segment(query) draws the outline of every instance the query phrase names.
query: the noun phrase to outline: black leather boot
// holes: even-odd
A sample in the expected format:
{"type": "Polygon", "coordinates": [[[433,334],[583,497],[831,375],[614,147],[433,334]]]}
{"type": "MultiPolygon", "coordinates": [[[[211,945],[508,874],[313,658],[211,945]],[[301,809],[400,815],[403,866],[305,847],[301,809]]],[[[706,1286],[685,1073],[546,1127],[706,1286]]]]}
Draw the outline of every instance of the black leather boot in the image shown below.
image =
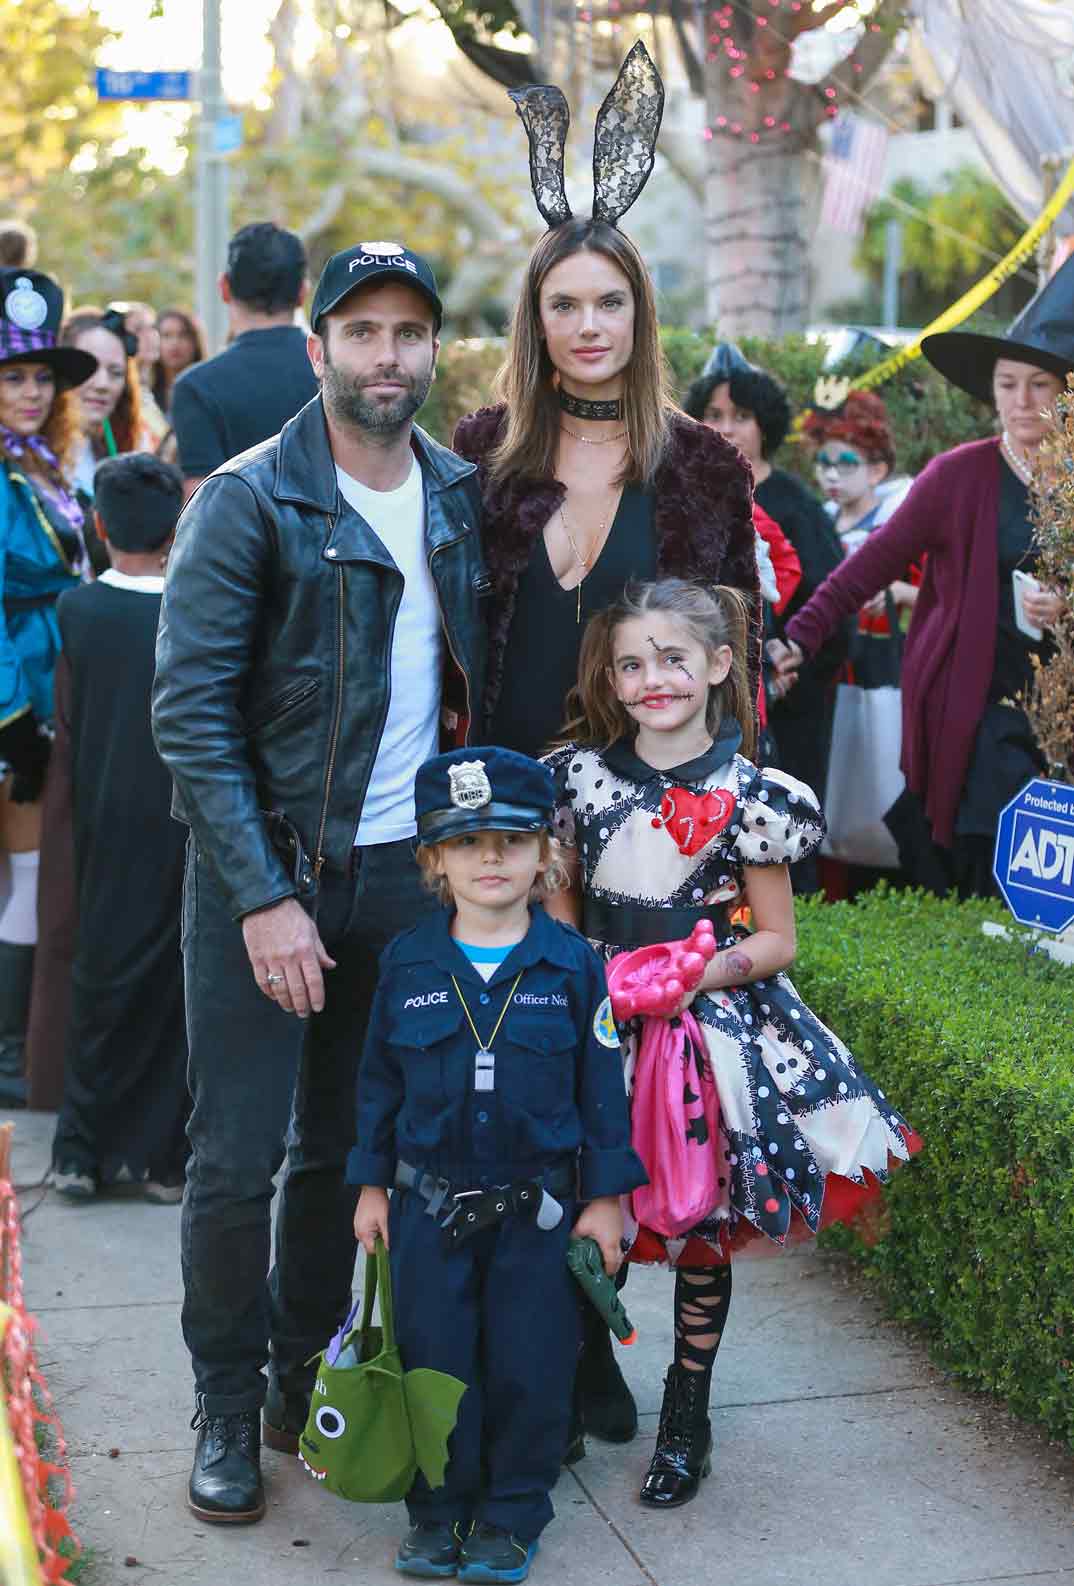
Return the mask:
{"type": "Polygon", "coordinates": [[[613,1353],[612,1336],[605,1321],[592,1305],[586,1304],[583,1311],[583,1342],[577,1370],[575,1403],[580,1412],[584,1431],[606,1442],[627,1443],[635,1437],[638,1424],[636,1404],[613,1353]]]}
{"type": "Polygon", "coordinates": [[[209,1523],[253,1523],[264,1516],[265,1505],[260,1466],[259,1412],[252,1410],[221,1416],[208,1416],[199,1408],[191,1423],[198,1437],[188,1492],[189,1507],[198,1518],[209,1523]]]}
{"type": "Polygon", "coordinates": [[[312,1389],[312,1379],[303,1384],[294,1384],[279,1377],[271,1365],[268,1374],[268,1386],[262,1416],[262,1435],[265,1445],[276,1451],[297,1456],[299,1437],[307,1423],[312,1389]]]}
{"type": "Polygon", "coordinates": [[[655,1451],[640,1494],[641,1501],[651,1506],[665,1508],[681,1506],[696,1497],[701,1479],[710,1473],[712,1440],[708,1406],[710,1379],[707,1372],[694,1372],[672,1364],[667,1374],[655,1451]]]}

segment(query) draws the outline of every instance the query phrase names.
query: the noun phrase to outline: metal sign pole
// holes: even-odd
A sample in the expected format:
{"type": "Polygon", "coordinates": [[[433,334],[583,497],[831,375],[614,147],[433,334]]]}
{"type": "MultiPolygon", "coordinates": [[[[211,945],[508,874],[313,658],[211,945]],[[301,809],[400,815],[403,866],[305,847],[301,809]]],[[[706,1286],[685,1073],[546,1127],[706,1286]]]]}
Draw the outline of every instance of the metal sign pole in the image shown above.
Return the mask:
{"type": "Polygon", "coordinates": [[[227,161],[217,148],[217,127],[224,112],[221,72],[221,0],[203,0],[203,48],[200,81],[200,110],[197,150],[196,232],[196,297],[198,314],[206,328],[210,352],[216,352],[224,345],[227,333],[226,310],[218,295],[217,279],[225,264],[229,229],[227,161]]]}

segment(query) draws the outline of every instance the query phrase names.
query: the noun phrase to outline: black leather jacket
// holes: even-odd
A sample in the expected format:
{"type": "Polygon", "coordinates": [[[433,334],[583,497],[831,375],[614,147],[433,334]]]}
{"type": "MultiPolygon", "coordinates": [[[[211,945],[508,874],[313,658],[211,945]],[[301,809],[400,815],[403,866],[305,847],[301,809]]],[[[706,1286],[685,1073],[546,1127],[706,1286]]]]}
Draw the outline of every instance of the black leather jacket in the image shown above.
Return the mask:
{"type": "MultiPolygon", "coordinates": [[[[279,811],[298,833],[315,882],[323,867],[345,870],[389,706],[391,643],[404,582],[383,543],[339,493],[320,396],[270,440],[234,459],[204,482],[183,513],[169,563],[158,638],[152,721],[157,747],[175,782],[174,814],[189,825],[228,894],[235,918],[310,889],[274,839],[264,812],[279,811]]],[[[478,604],[487,586],[478,537],[480,506],[474,468],[415,428],[413,444],[423,472],[426,546],[443,619],[445,672],[442,696],[446,747],[467,742],[470,717],[479,712],[484,683],[484,623],[478,604]]]]}

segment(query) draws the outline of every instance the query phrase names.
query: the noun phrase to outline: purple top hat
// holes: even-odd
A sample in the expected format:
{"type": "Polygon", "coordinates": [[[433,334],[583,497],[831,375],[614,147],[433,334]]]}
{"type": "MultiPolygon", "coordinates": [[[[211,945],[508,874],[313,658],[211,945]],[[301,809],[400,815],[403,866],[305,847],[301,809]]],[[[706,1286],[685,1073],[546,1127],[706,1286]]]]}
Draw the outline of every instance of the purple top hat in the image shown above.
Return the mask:
{"type": "Polygon", "coordinates": [[[63,292],[51,278],[39,272],[20,268],[0,269],[0,366],[12,363],[40,363],[52,369],[59,388],[77,387],[92,375],[98,362],[91,354],[76,348],[57,346],[57,340],[63,313],[63,292]]]}

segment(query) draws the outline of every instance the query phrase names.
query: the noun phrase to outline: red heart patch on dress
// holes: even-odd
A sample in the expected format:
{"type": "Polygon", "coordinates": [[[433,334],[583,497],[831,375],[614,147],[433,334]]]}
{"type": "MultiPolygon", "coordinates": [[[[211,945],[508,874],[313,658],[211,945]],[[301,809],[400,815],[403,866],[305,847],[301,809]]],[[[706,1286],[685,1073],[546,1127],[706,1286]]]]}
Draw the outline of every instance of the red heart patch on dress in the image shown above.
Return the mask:
{"type": "Polygon", "coordinates": [[[680,787],[674,787],[663,795],[659,815],[653,818],[652,827],[665,829],[682,855],[692,857],[730,823],[735,809],[735,798],[728,790],[720,789],[699,795],[680,787]]]}

